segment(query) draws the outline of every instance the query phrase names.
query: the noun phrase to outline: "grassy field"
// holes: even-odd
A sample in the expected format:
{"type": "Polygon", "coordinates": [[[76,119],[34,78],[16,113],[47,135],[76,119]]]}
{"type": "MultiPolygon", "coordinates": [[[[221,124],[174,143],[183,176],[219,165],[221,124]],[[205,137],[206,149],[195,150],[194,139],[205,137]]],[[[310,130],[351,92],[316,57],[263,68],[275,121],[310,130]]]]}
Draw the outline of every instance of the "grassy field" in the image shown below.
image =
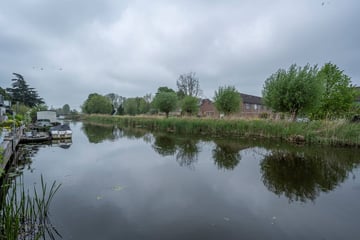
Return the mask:
{"type": "Polygon", "coordinates": [[[329,145],[336,146],[343,146],[360,147],[360,123],[351,123],[345,120],[327,121],[293,122],[277,120],[267,120],[263,119],[251,120],[229,119],[188,118],[180,118],[176,117],[170,118],[141,116],[141,117],[98,115],[84,115],[83,120],[90,122],[108,124],[114,124],[125,127],[142,128],[152,131],[157,131],[190,135],[225,136],[250,138],[263,138],[300,143],[329,145]]]}

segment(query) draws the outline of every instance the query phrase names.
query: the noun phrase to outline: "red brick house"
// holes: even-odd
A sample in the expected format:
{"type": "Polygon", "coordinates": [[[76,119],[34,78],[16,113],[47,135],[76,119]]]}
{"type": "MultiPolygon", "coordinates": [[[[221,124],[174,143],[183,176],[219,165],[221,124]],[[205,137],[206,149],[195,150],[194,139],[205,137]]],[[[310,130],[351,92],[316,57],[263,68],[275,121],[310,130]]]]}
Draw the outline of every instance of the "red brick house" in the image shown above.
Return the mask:
{"type": "MultiPolygon", "coordinates": [[[[250,118],[257,117],[262,113],[271,113],[262,102],[262,98],[260,97],[246,94],[240,93],[242,100],[242,104],[240,112],[233,116],[250,118]]],[[[199,115],[202,117],[213,117],[218,118],[220,115],[218,111],[216,109],[212,101],[208,99],[203,99],[200,104],[200,108],[199,115]]]]}
{"type": "Polygon", "coordinates": [[[219,113],[216,109],[212,101],[208,99],[202,99],[200,103],[199,114],[202,117],[210,117],[217,118],[219,117],[219,113]]]}

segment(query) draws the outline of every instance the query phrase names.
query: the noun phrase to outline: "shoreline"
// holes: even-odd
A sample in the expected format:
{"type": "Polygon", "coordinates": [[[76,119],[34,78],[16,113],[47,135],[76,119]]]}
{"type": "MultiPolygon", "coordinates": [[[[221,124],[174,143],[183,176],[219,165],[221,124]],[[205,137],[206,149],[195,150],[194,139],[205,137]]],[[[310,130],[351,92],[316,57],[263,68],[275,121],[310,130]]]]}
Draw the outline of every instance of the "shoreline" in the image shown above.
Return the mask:
{"type": "Polygon", "coordinates": [[[292,122],[279,120],[257,119],[250,120],[238,119],[221,119],[176,117],[164,118],[148,116],[121,116],[99,115],[83,115],[82,120],[89,122],[107,124],[116,124],[127,127],[136,128],[141,128],[156,132],[158,131],[172,134],[177,133],[191,135],[204,135],[212,137],[248,137],[266,139],[274,139],[299,144],[311,144],[333,146],[349,147],[360,148],[360,123],[351,123],[345,120],[298,122],[292,122]]]}

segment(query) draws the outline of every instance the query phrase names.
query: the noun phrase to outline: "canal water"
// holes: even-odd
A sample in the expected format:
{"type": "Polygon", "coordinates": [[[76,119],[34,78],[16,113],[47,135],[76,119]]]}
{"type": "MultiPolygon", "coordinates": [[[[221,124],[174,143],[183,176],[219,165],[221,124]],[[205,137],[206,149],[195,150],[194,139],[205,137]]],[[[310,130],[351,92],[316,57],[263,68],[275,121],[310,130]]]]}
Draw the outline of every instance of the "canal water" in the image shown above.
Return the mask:
{"type": "Polygon", "coordinates": [[[208,239],[358,239],[360,235],[359,219],[360,213],[360,169],[360,151],[356,149],[296,146],[272,141],[261,141],[254,139],[231,139],[184,136],[162,133],[153,134],[142,130],[131,130],[114,127],[96,126],[78,122],[70,124],[73,131],[72,143],[21,147],[22,154],[17,171],[21,173],[24,183],[30,188],[40,184],[41,175],[50,186],[53,181],[62,184],[51,203],[50,218],[53,225],[64,239],[84,239],[88,240],[111,239],[208,239]]]}

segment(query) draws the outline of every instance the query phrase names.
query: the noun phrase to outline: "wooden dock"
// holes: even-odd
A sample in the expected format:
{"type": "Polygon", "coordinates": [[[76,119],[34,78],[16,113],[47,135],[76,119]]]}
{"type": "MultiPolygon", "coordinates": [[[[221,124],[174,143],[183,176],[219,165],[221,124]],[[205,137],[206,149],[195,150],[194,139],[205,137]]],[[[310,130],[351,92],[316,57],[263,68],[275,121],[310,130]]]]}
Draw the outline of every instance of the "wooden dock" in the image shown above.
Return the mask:
{"type": "Polygon", "coordinates": [[[3,151],[2,153],[3,157],[3,160],[1,164],[0,162],[0,167],[4,169],[5,169],[9,161],[16,150],[16,148],[20,141],[24,127],[22,126],[18,128],[17,128],[16,132],[10,136],[4,138],[4,139],[0,146],[3,151]]]}

